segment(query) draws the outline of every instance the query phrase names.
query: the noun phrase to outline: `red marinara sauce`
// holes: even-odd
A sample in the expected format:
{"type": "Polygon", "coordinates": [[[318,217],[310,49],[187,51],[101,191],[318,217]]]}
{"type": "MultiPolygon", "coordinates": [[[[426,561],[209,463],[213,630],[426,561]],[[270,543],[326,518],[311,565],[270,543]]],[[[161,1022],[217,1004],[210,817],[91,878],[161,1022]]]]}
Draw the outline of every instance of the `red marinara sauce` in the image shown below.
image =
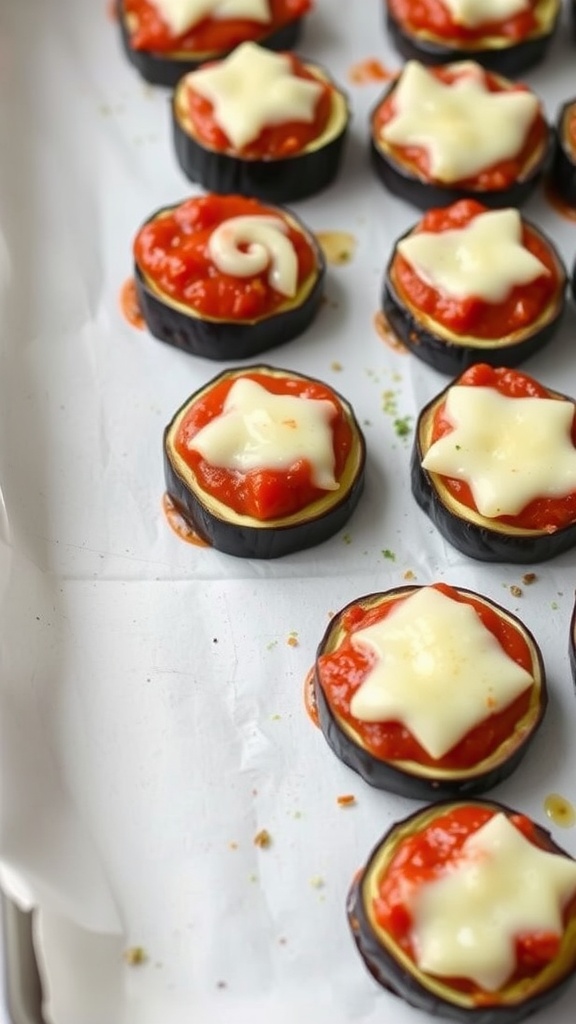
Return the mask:
{"type": "Polygon", "coordinates": [[[217,53],[229,51],[244,41],[259,41],[308,13],[312,6],[311,0],[269,0],[271,19],[267,24],[236,18],[223,19],[207,17],[180,36],[173,36],[159,11],[151,0],[121,0],[124,17],[135,18],[135,27],[130,30],[130,44],[136,50],[145,50],[160,53],[178,52],[205,53],[217,53]]]}
{"type": "MultiPolygon", "coordinates": [[[[540,105],[526,135],[523,146],[515,156],[482,169],[478,174],[470,178],[450,182],[450,186],[481,191],[502,190],[513,185],[519,178],[530,159],[545,143],[548,133],[548,126],[540,105]]],[[[390,151],[400,163],[407,165],[431,182],[435,181],[431,174],[428,149],[418,145],[402,146],[389,144],[390,151]]],[[[474,78],[478,77],[487,90],[492,93],[515,91],[530,92],[527,86],[507,79],[474,65],[474,78]]],[[[379,138],[383,127],[396,116],[395,89],[393,85],[376,109],[372,119],[374,137],[379,138]]],[[[446,84],[451,84],[471,73],[462,67],[462,61],[442,66],[426,68],[428,72],[446,84]]]]}
{"type": "MultiPolygon", "coordinates": [[[[457,381],[458,386],[489,387],[508,397],[520,399],[524,397],[551,398],[557,397],[532,378],[516,370],[505,368],[494,368],[484,364],[476,364],[463,373],[457,381]]],[[[495,517],[493,521],[523,528],[551,532],[576,521],[576,491],[561,497],[544,497],[535,499],[526,506],[519,515],[495,517]]],[[[463,481],[443,476],[444,484],[457,500],[473,510],[477,510],[469,485],[463,481]]],[[[453,430],[453,425],[445,413],[445,401],[435,411],[431,443],[453,430]]],[[[569,401],[574,407],[571,435],[572,443],[576,448],[576,404],[570,399],[561,397],[557,399],[569,401]]]]}
{"type": "MultiPolygon", "coordinates": [[[[396,253],[391,270],[396,282],[412,306],[455,333],[486,339],[497,339],[522,330],[535,323],[559,288],[558,266],[553,254],[541,235],[523,222],[522,245],[541,261],[548,271],[528,284],[514,287],[503,302],[495,304],[474,296],[461,299],[440,291],[427,284],[400,253],[396,253]]],[[[463,199],[447,207],[428,211],[418,225],[414,233],[427,232],[437,233],[466,227],[479,215],[488,212],[488,208],[473,199],[463,199]]]]}
{"type": "Polygon", "coordinates": [[[469,44],[480,41],[489,36],[503,38],[514,44],[526,39],[538,26],[535,10],[540,4],[542,0],[529,0],[525,9],[503,19],[485,21],[474,27],[465,26],[454,21],[447,5],[440,0],[388,0],[388,6],[395,21],[411,34],[427,33],[446,41],[461,44],[469,44]]]}
{"type": "Polygon", "coordinates": [[[288,121],[264,127],[258,136],[239,149],[235,149],[228,137],[215,118],[213,103],[194,90],[194,72],[189,73],[184,82],[186,90],[184,102],[195,134],[202,144],[216,151],[233,152],[242,159],[282,159],[299,153],[308,145],[323,134],[331,115],[335,89],[330,81],[301,61],[295,54],[286,52],[281,55],[288,60],[292,74],[299,78],[314,82],[319,89],[314,115],[311,121],[288,121]]]}
{"type": "MultiPolygon", "coordinates": [[[[175,448],[183,460],[193,471],[202,488],[237,513],[264,521],[290,516],[304,509],[327,493],[313,484],[311,478],[311,466],[307,460],[301,459],[287,470],[258,469],[244,473],[211,465],[196,451],[187,446],[199,430],[221,413],[228,393],[238,376],[219,382],[192,405],[183,419],[175,439],[175,448]]],[[[331,423],[335,464],[335,479],[340,480],[353,442],[352,429],[338,397],[327,385],[315,380],[272,375],[255,371],[247,371],[243,376],[258,383],[272,394],[289,395],[309,399],[326,399],[334,405],[334,417],[331,423]]]]}
{"type": "Polygon", "coordinates": [[[565,115],[565,124],[566,146],[572,160],[576,163],[576,100],[568,108],[565,115]]]}
{"type": "MultiPolygon", "coordinates": [[[[343,612],[342,625],[347,635],[335,651],[319,656],[316,665],[317,677],[330,707],[339,718],[350,724],[366,748],[373,756],[382,760],[411,760],[423,765],[455,770],[474,766],[494,752],[514,728],[515,724],[527,711],[530,703],[531,687],[525,691],[504,710],[496,714],[488,714],[484,722],[474,728],[454,747],[441,758],[433,759],[403,724],[397,721],[377,722],[364,722],[354,717],[350,710],[351,700],[372,667],[375,655],[370,651],[354,648],[351,639],[354,633],[384,619],[411,595],[401,594],[396,598],[366,609],[359,605],[352,605],[343,612]]],[[[532,671],[530,651],[524,638],[514,626],[471,594],[464,594],[443,583],[436,583],[435,588],[454,601],[471,604],[482,623],[496,638],[505,653],[528,671],[532,671]]]]}
{"type": "Polygon", "coordinates": [[[251,215],[270,215],[281,218],[288,226],[287,236],[294,246],[298,262],[298,288],[317,267],[317,256],[310,239],[279,209],[262,205],[256,200],[234,195],[228,196],[209,194],[188,200],[146,223],[137,234],[133,248],[136,265],[164,294],[192,308],[202,316],[235,321],[255,320],[273,313],[287,301],[285,296],[275,290],[268,281],[268,268],[257,274],[242,278],[222,273],[211,260],[208,249],[208,241],[215,228],[232,217],[251,215]]]}
{"type": "MultiPolygon", "coordinates": [[[[411,937],[412,920],[409,907],[411,894],[421,885],[439,878],[458,861],[460,851],[465,841],[497,813],[497,809],[471,804],[457,806],[439,814],[426,827],[401,841],[380,880],[373,908],[377,922],[416,963],[416,956],[411,937]]],[[[555,933],[532,933],[528,932],[516,938],[516,971],[506,984],[506,988],[525,977],[533,977],[558,954],[561,936],[555,933]]],[[[515,813],[508,815],[510,821],[532,844],[550,852],[558,852],[526,816],[515,813]]],[[[462,978],[452,978],[444,980],[454,988],[478,996],[478,1002],[498,1001],[498,993],[486,993],[472,981],[462,978]]],[[[569,921],[576,911],[576,901],[574,897],[564,910],[564,922],[569,921]]]]}

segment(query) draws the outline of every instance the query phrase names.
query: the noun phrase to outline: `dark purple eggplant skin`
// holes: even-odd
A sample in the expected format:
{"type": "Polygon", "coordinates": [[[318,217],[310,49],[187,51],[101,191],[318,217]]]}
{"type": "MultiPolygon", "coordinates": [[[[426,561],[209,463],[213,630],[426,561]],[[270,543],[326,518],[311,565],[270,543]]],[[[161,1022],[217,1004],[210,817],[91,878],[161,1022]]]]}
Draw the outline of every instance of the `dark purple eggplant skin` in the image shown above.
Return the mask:
{"type": "Polygon", "coordinates": [[[464,198],[475,198],[490,208],[519,207],[528,200],[551,165],[554,147],[554,136],[551,128],[547,125],[547,141],[541,158],[524,178],[518,180],[512,185],[503,189],[475,189],[431,182],[415,174],[412,170],[383,151],[378,144],[373,127],[375,114],[389,94],[396,87],[393,81],[380,97],[370,114],[370,160],[375,173],[387,189],[398,197],[422,210],[448,205],[464,198]]]}
{"type": "Polygon", "coordinates": [[[388,9],[388,5],[384,1],[386,26],[389,35],[396,49],[406,60],[415,59],[428,66],[444,64],[462,60],[473,60],[487,69],[511,78],[514,78],[543,61],[557,28],[558,17],[550,33],[502,48],[484,48],[474,49],[439,43],[424,38],[420,38],[404,29],[388,9]]]}
{"type": "MultiPolygon", "coordinates": [[[[134,263],[134,277],[138,303],[148,329],[155,338],[191,355],[215,361],[246,359],[283,344],[301,335],[317,316],[323,300],[326,271],[326,262],[321,249],[310,232],[290,210],[289,216],[314,247],[316,257],[317,279],[302,304],[288,310],[277,312],[255,322],[243,321],[214,321],[186,314],[172,306],[151,289],[138,265],[134,263]]],[[[166,208],[152,214],[151,221],[166,208]]]]}
{"type": "MultiPolygon", "coordinates": [[[[551,559],[576,546],[576,521],[551,533],[544,533],[528,537],[500,532],[483,525],[478,525],[447,508],[435,486],[431,474],[420,465],[424,455],[419,438],[419,430],[417,424],[411,456],[411,483],[412,493],[417,503],[428,516],[441,534],[453,547],[469,557],[479,561],[496,563],[503,562],[523,565],[540,563],[551,559]]],[[[419,423],[437,401],[438,395],[423,410],[419,418],[419,423]]]]}
{"type": "MultiPolygon", "coordinates": [[[[222,552],[241,558],[274,559],[315,546],[330,538],[344,526],[357,506],[364,488],[366,453],[365,440],[360,427],[352,412],[351,424],[360,446],[361,455],[355,480],[347,493],[323,514],[314,518],[304,518],[295,525],[281,526],[267,525],[242,527],[219,517],[206,507],[200,496],[192,491],[180,475],[171,455],[168,437],[173,420],[179,415],[180,411],[192,401],[192,395],[176,413],[164,432],[163,447],[166,490],[185,520],[207,544],[222,552]]],[[[211,382],[215,384],[229,372],[225,372],[211,382]]],[[[335,395],[349,407],[347,402],[332,389],[335,395]]],[[[258,366],[259,371],[267,368],[258,366]]]]}
{"type": "Polygon", "coordinates": [[[568,652],[569,656],[569,661],[572,678],[575,688],[576,686],[576,602],[575,602],[570,620],[568,652]]]}
{"type": "MultiPolygon", "coordinates": [[[[516,749],[501,763],[473,777],[459,777],[457,771],[449,780],[416,774],[402,769],[392,762],[379,759],[348,735],[340,725],[327,700],[315,670],[314,677],[314,691],[320,728],[328,744],[337,757],[360,775],[363,780],[373,787],[412,799],[433,801],[437,799],[463,797],[477,795],[487,791],[506,779],[513,773],[524,757],[531,741],[541,724],[548,704],[548,698],[543,660],[539,648],[531,636],[538,658],[541,681],[541,692],[540,713],[534,726],[516,749]]],[[[316,659],[322,655],[325,642],[334,624],[334,618],[317,650],[316,659]]],[[[407,593],[419,589],[418,587],[397,587],[399,593],[407,593]]],[[[506,611],[506,616],[512,619],[516,618],[506,611]]],[[[528,632],[523,624],[519,623],[524,631],[528,632]]],[[[459,587],[460,592],[468,592],[459,587]]],[[[345,607],[338,615],[346,611],[345,607]]],[[[358,604],[358,599],[351,603],[358,604]]]]}
{"type": "Polygon", "coordinates": [[[235,156],[205,147],[182,127],[173,103],[172,109],[173,141],[177,160],[181,169],[188,180],[199,184],[207,190],[227,194],[240,194],[274,203],[289,203],[307,198],[327,189],[334,181],[338,175],[343,158],[348,131],[349,118],[338,136],[319,149],[280,159],[242,159],[235,156]]]}
{"type": "Polygon", "coordinates": [[[550,180],[555,193],[569,206],[576,210],[576,159],[573,151],[571,152],[566,140],[563,125],[564,119],[571,107],[576,115],[576,98],[572,98],[562,105],[557,117],[555,129],[555,136],[554,157],[550,173],[550,180]]]}
{"type": "MultiPolygon", "coordinates": [[[[196,60],[191,54],[189,59],[181,58],[177,59],[166,54],[134,49],[131,45],[129,32],[124,19],[122,0],[118,0],[117,9],[122,47],[128,60],[136,69],[142,78],[150,84],[173,88],[183,75],[198,68],[206,59],[205,55],[196,60]]],[[[301,35],[303,18],[298,18],[267,36],[257,40],[260,45],[272,50],[279,51],[293,49],[299,42],[301,35]]],[[[211,56],[212,59],[225,57],[229,51],[225,51],[211,56]]]]}
{"type": "Polygon", "coordinates": [[[558,266],[564,277],[564,283],[558,300],[556,313],[547,323],[520,341],[492,348],[482,346],[456,344],[436,333],[420,321],[414,311],[406,306],[395,288],[390,273],[395,256],[396,246],[386,268],[382,296],[382,309],[391,328],[400,341],[418,358],[441,373],[456,376],[477,362],[481,361],[495,367],[502,365],[514,368],[545,347],[557,331],[565,314],[566,304],[565,300],[567,273],[562,260],[554,245],[540,230],[530,223],[531,229],[542,238],[554,253],[558,266]]]}
{"type": "MultiPolygon", "coordinates": [[[[573,978],[573,970],[559,981],[542,991],[515,1005],[465,1008],[452,1003],[429,990],[382,945],[372,927],[363,900],[362,885],[364,876],[369,870],[384,844],[393,839],[397,828],[413,819],[416,833],[418,820],[423,813],[420,809],[415,814],[391,827],[372,851],[364,868],[356,876],[349,891],[346,904],[347,916],[353,939],[366,967],[378,984],[414,1007],[436,1017],[440,1016],[464,1024],[514,1024],[550,1004],[561,995],[573,978]]],[[[538,837],[550,852],[569,857],[568,853],[556,844],[547,830],[533,822],[538,837]]],[[[509,817],[517,812],[510,808],[494,801],[469,801],[502,813],[509,817]]],[[[439,815],[449,810],[453,802],[447,801],[436,804],[439,815]]]]}

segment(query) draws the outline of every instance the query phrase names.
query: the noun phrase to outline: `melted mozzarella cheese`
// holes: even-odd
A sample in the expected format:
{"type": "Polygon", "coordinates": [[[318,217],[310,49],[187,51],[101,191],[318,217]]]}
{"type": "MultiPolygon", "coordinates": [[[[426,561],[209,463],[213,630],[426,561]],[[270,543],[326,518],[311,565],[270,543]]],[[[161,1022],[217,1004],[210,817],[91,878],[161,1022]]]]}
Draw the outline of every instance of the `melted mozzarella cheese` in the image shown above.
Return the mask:
{"type": "Polygon", "coordinates": [[[311,478],[314,485],[326,491],[337,490],[339,485],[334,475],[335,464],[331,423],[336,411],[332,401],[273,394],[253,380],[240,378],[234,382],[226,398],[222,412],[190,439],[187,447],[198,452],[212,465],[231,470],[246,472],[253,470],[287,470],[298,461],[307,459],[311,468],[311,478]]]}
{"type": "Polygon", "coordinates": [[[517,515],[533,500],[539,497],[562,497],[576,491],[576,451],[570,438],[575,405],[569,401],[532,397],[516,398],[505,396],[490,387],[469,387],[455,385],[448,390],[445,407],[446,415],[454,429],[431,445],[422,462],[425,469],[444,476],[462,480],[469,484],[478,510],[483,517],[491,518],[506,515],[517,515]]]}
{"type": "Polygon", "coordinates": [[[549,272],[545,265],[522,244],[522,221],[519,212],[513,208],[482,213],[464,227],[440,232],[417,232],[399,241],[397,248],[421,279],[436,289],[460,299],[475,296],[489,303],[501,303],[515,286],[526,284],[549,272]]]}
{"type": "Polygon", "coordinates": [[[469,28],[475,28],[487,23],[502,21],[530,8],[529,0],[442,0],[443,4],[449,11],[453,21],[469,28]]]}
{"type": "Polygon", "coordinates": [[[440,758],[459,742],[468,732],[491,714],[502,710],[534,682],[532,676],[506,654],[494,636],[483,624],[471,605],[453,600],[433,587],[423,587],[394,608],[384,619],[352,634],[352,646],[371,651],[374,661],[363,682],[353,695],[349,709],[355,717],[366,722],[401,721],[433,758],[440,758]]]}
{"type": "Polygon", "coordinates": [[[469,978],[486,991],[496,991],[504,985],[514,972],[516,965],[515,939],[522,934],[551,933],[560,937],[563,932],[562,911],[576,890],[576,862],[569,858],[536,848],[503,814],[498,813],[464,841],[459,861],[448,866],[440,877],[417,887],[410,902],[413,925],[412,935],[418,967],[433,975],[469,978]]]}
{"type": "Polygon", "coordinates": [[[408,61],[394,90],[395,114],[380,130],[381,140],[392,145],[423,147],[428,153],[430,173],[434,179],[448,183],[467,179],[502,161],[515,157],[522,149],[539,107],[537,98],[529,91],[511,90],[492,92],[485,85],[482,70],[472,62],[462,62],[451,67],[461,69],[453,84],[444,83],[417,61],[408,61]]]}
{"type": "Polygon", "coordinates": [[[251,276],[269,268],[268,277],[269,284],[279,293],[288,297],[294,297],[297,289],[298,263],[295,247],[287,236],[287,225],[281,218],[263,215],[248,215],[230,218],[217,227],[210,236],[208,243],[209,254],[217,268],[223,273],[242,278],[251,276]]]}
{"type": "Polygon", "coordinates": [[[271,21],[271,14],[268,0],[151,0],[154,6],[174,36],[179,36],[191,29],[208,17],[220,20],[239,18],[266,24],[271,21]]]}
{"type": "Polygon", "coordinates": [[[237,47],[230,56],[209,67],[190,72],[185,80],[192,89],[210,101],[213,106],[213,116],[234,147],[240,149],[257,138],[264,128],[292,121],[308,123],[313,121],[322,88],[319,83],[298,77],[292,73],[289,56],[270,52],[254,43],[246,42],[237,47]]]}

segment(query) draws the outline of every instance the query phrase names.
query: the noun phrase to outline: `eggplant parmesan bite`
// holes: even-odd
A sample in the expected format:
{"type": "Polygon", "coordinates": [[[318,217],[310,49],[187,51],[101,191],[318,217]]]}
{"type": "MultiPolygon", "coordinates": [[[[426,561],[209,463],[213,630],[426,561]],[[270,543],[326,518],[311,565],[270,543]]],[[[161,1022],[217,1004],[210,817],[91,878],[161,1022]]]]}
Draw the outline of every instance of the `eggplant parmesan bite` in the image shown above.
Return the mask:
{"type": "Polygon", "coordinates": [[[571,98],[560,109],[556,124],[554,159],[551,171],[551,181],[556,195],[569,207],[576,212],[576,98],[571,98]]]}
{"type": "Polygon", "coordinates": [[[413,354],[439,371],[454,376],[481,359],[492,365],[516,366],[545,345],[558,327],[564,311],[567,275],[555,246],[514,208],[492,210],[474,200],[461,200],[449,207],[429,210],[416,226],[396,243],[385,274],[382,304],[385,316],[394,333],[413,354]]]}
{"type": "Polygon", "coordinates": [[[312,7],[312,0],[117,0],[121,38],[126,56],[146,81],[154,85],[174,86],[183,75],[206,61],[221,58],[245,41],[254,41],[273,50],[291,49],[298,43],[303,19],[312,7]]]}
{"type": "Polygon", "coordinates": [[[281,344],[301,334],[315,317],[322,301],[326,262],[313,235],[291,212],[240,196],[209,195],[193,198],[156,212],[139,230],[134,241],[134,273],[138,302],[148,329],[156,338],[194,355],[214,360],[245,359],[281,344]]]}
{"type": "Polygon", "coordinates": [[[365,441],[350,404],[322,381],[281,369],[261,365],[225,371],[190,397],[177,412],[164,432],[164,458],[167,493],[182,516],[198,536],[216,549],[239,557],[274,558],[316,545],[332,536],[347,522],[358,502],[364,483],[365,441]]]}
{"type": "Polygon", "coordinates": [[[320,67],[304,62],[292,52],[272,53],[254,43],[244,43],[225,59],[211,63],[183,77],[176,86],[172,106],[174,147],[180,167],[188,178],[215,192],[243,194],[276,203],[292,202],[318,193],[332,183],[339,170],[349,119],[348,101],[345,95],[320,67]]]}
{"type": "Polygon", "coordinates": [[[477,61],[486,68],[508,76],[514,77],[543,60],[556,28],[561,8],[561,0],[484,0],[421,0],[417,3],[406,0],[384,0],[387,28],[397,49],[406,59],[417,59],[428,65],[442,64],[466,58],[477,61]]]}
{"type": "Polygon", "coordinates": [[[385,91],[371,113],[371,156],[374,169],[385,186],[403,199],[423,209],[448,204],[462,198],[475,198],[490,207],[520,206],[529,196],[548,167],[552,150],[552,134],[539,99],[526,86],[486,70],[474,61],[463,61],[430,68],[412,59],[385,91]]]}
{"type": "Polygon", "coordinates": [[[411,474],[413,496],[444,537],[459,551],[481,561],[521,564],[542,562],[576,546],[576,400],[546,387],[533,378],[514,369],[477,364],[468,369],[424,408],[418,419],[412,455],[411,474]]]}
{"type": "Polygon", "coordinates": [[[477,1024],[514,1024],[556,1000],[576,973],[576,861],[553,840],[549,832],[525,815],[496,802],[459,800],[429,805],[396,824],[385,834],[353,881],[347,900],[348,921],[359,953],[376,981],[395,995],[436,1017],[477,1024]]]}
{"type": "Polygon", "coordinates": [[[314,687],[320,727],[334,753],[373,786],[410,798],[427,799],[484,792],[510,775],[522,759],[545,714],[547,698],[544,668],[539,648],[530,632],[516,617],[485,596],[438,582],[431,586],[405,586],[359,598],[333,617],[318,649],[314,669],[314,687]]]}

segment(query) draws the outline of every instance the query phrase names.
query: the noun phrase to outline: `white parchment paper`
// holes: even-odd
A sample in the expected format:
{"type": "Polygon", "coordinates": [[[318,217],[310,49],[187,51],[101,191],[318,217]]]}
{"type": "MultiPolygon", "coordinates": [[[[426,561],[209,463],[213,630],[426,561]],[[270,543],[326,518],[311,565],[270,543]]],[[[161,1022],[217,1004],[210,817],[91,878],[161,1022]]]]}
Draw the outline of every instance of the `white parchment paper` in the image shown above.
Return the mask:
{"type": "MultiPolygon", "coordinates": [[[[326,305],[307,335],[267,355],[266,362],[320,376],[352,401],[366,434],[369,449],[366,494],[345,531],[322,546],[273,563],[242,561],[181,543],[163,521],[161,434],[176,408],[223,366],[192,359],[127,326],[119,313],[118,290],[131,271],[130,240],[149,212],[194,192],[176,166],[171,147],[167,91],[143,84],[121,54],[117,26],[107,17],[103,0],[5,0],[0,5],[0,488],[1,679],[0,684],[0,851],[3,883],[23,905],[38,907],[37,932],[49,1024],[293,1023],[300,1013],[322,1024],[417,1023],[423,1016],[378,989],[365,971],[348,933],[343,904],[352,875],[390,823],[415,808],[408,800],[372,791],[336,760],[303,711],[302,684],[331,613],[361,594],[400,585],[409,570],[420,584],[442,579],[479,590],[518,614],[534,632],[545,657],[551,697],[547,719],[519,771],[493,795],[545,822],[543,799],[554,790],[574,801],[576,701],[567,661],[568,625],[574,594],[574,553],[539,568],[532,586],[521,586],[522,567],[479,565],[463,558],[440,538],[410,496],[408,465],[412,436],[398,437],[394,420],[415,417],[423,404],[445,385],[445,377],[382,344],[373,326],[384,266],[395,238],[418,218],[418,212],[388,195],[372,176],[367,159],[367,115],[382,86],[351,83],[350,68],[369,57],[400,65],[385,36],[378,0],[319,0],[306,26],[301,53],[325,65],[347,87],[353,111],[352,132],[341,177],[327,193],[294,207],[313,230],[346,230],[358,241],[353,261],[329,272],[326,305]],[[130,968],[121,953],[133,945],[145,949],[146,963],[130,968]],[[269,849],[258,849],[252,839],[264,827],[273,839],[269,849]],[[355,807],[339,808],[337,796],[355,793],[355,807]]],[[[545,65],[526,76],[553,117],[561,101],[576,92],[575,56],[565,20],[545,65]]],[[[559,336],[525,367],[549,386],[576,394],[575,316],[572,304],[559,336]]],[[[576,255],[576,226],[559,218],[538,194],[525,211],[551,234],[569,265],[576,255]]],[[[570,993],[545,1013],[548,1024],[568,1024],[574,1016],[570,993]]],[[[557,841],[576,854],[576,832],[550,826],[557,841]]]]}

